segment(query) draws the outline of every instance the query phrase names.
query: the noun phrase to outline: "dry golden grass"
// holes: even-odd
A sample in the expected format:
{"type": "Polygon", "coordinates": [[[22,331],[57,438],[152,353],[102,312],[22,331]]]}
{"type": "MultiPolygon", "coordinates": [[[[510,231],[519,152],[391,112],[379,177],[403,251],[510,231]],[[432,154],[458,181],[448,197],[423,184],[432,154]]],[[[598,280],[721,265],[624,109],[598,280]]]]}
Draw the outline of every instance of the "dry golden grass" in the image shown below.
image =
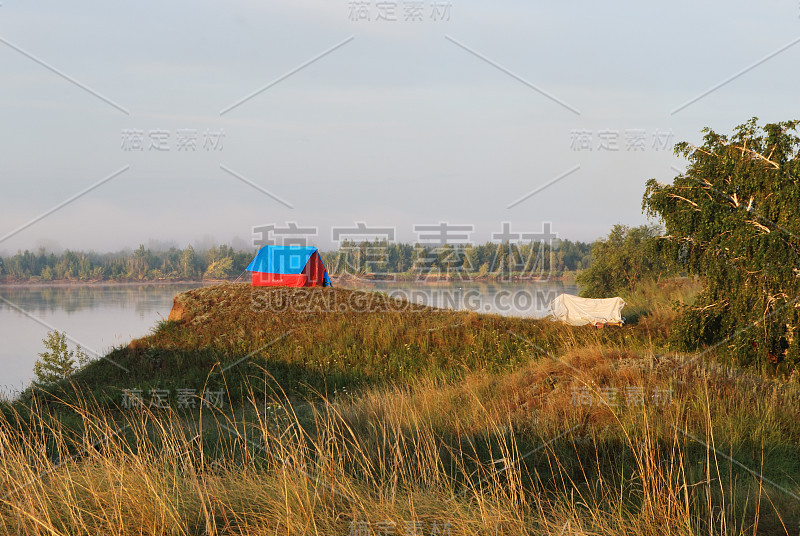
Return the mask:
{"type": "MultiPolygon", "coordinates": [[[[393,522],[395,534],[407,534],[410,522],[421,522],[425,533],[449,528],[451,534],[754,534],[791,534],[797,516],[792,496],[744,473],[729,481],[724,476],[730,464],[717,453],[692,441],[681,431],[687,429],[707,443],[725,443],[737,421],[758,415],[758,408],[739,410],[736,420],[724,416],[736,405],[718,397],[744,394],[736,378],[709,397],[710,382],[697,381],[676,391],[670,405],[581,405],[572,401],[573,386],[598,394],[601,387],[667,386],[669,360],[651,366],[650,359],[600,346],[572,352],[560,359],[533,361],[513,373],[490,376],[470,375],[458,382],[444,384],[431,380],[376,389],[338,399],[293,404],[282,395],[229,412],[217,411],[191,415],[145,411],[112,416],[85,402],[72,409],[81,416],[78,434],[44,409],[34,407],[25,427],[7,417],[0,425],[0,531],[9,534],[349,534],[367,522],[375,535],[383,522],[393,522]]],[[[796,395],[766,381],[761,392],[772,407],[796,395]]],[[[792,412],[777,407],[764,416],[773,425],[787,426],[792,412]]]]}

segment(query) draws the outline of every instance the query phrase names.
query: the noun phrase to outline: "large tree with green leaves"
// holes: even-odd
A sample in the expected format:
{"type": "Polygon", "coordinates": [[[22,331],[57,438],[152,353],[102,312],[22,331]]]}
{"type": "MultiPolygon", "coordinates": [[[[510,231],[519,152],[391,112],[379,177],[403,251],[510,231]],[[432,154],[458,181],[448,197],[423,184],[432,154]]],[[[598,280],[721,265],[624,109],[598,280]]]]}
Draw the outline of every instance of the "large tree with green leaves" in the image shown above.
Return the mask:
{"type": "Polygon", "coordinates": [[[660,251],[671,261],[702,278],[704,288],[694,304],[684,310],[673,327],[674,340],[682,350],[714,344],[727,351],[741,363],[780,364],[785,371],[798,366],[798,332],[800,284],[800,139],[796,134],[798,120],[758,126],[754,117],[727,137],[705,128],[703,145],[698,147],[685,142],[675,145],[675,153],[688,159],[688,168],[670,184],[661,184],[652,179],[648,181],[642,207],[648,214],[660,216],[666,226],[666,235],[658,241],[660,251]]]}

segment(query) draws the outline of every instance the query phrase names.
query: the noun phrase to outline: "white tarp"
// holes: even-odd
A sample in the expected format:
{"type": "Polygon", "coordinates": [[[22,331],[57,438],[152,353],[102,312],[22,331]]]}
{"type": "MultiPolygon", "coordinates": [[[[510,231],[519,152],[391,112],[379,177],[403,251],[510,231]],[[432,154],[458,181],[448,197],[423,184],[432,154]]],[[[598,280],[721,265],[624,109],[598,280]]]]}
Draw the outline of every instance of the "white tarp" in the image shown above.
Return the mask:
{"type": "Polygon", "coordinates": [[[576,326],[588,324],[603,323],[617,323],[622,322],[621,311],[625,304],[624,300],[619,297],[599,299],[582,298],[577,296],[566,294],[560,294],[549,305],[552,316],[557,320],[576,326]]]}

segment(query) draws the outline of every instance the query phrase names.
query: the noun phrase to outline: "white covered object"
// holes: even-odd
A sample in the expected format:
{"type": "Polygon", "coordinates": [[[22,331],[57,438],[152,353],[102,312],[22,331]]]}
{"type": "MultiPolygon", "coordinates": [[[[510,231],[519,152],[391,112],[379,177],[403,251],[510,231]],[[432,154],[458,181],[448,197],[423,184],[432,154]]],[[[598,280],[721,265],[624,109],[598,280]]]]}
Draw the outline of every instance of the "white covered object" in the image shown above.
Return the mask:
{"type": "Polygon", "coordinates": [[[552,316],[557,320],[576,326],[588,324],[603,323],[622,323],[621,311],[625,304],[624,300],[619,297],[599,299],[584,298],[567,294],[560,294],[549,305],[552,316]]]}

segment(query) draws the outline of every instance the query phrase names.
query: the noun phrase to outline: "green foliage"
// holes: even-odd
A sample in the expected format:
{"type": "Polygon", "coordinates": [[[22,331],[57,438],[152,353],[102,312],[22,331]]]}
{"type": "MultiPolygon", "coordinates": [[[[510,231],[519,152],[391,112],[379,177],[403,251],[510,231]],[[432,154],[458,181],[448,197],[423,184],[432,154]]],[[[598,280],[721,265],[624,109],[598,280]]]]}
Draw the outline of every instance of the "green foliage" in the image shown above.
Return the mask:
{"type": "Polygon", "coordinates": [[[232,272],[233,260],[231,257],[225,257],[211,263],[204,274],[204,278],[218,279],[222,279],[230,276],[232,272]]]}
{"type": "Polygon", "coordinates": [[[191,278],[195,276],[197,272],[197,268],[196,267],[197,261],[194,249],[190,244],[186,249],[181,252],[180,257],[180,272],[182,277],[187,278],[191,278]]]}
{"type": "Polygon", "coordinates": [[[598,240],[592,245],[592,265],[576,277],[576,282],[583,287],[581,295],[585,297],[602,298],[619,294],[630,296],[640,282],[647,280],[658,280],[671,271],[655,252],[654,241],[660,233],[660,227],[647,225],[633,227],[617,224],[611,230],[607,238],[598,240]]]}
{"type": "Polygon", "coordinates": [[[674,342],[682,349],[692,349],[704,344],[723,344],[740,363],[777,364],[785,371],[795,368],[798,361],[800,310],[797,306],[800,268],[800,162],[798,150],[800,139],[795,134],[798,120],[759,126],[754,118],[736,128],[730,138],[706,128],[702,148],[685,143],[676,144],[676,154],[689,159],[688,170],[669,184],[660,184],[652,179],[647,184],[642,207],[650,214],[660,216],[666,224],[667,237],[659,242],[659,249],[678,266],[702,277],[704,289],[692,306],[685,308],[673,329],[674,342]]]}
{"type": "Polygon", "coordinates": [[[38,354],[39,358],[34,365],[34,371],[39,382],[45,384],[53,383],[69,378],[88,362],[88,357],[79,344],[74,351],[68,349],[65,333],[61,333],[57,331],[51,331],[43,341],[46,350],[38,354]]]}

